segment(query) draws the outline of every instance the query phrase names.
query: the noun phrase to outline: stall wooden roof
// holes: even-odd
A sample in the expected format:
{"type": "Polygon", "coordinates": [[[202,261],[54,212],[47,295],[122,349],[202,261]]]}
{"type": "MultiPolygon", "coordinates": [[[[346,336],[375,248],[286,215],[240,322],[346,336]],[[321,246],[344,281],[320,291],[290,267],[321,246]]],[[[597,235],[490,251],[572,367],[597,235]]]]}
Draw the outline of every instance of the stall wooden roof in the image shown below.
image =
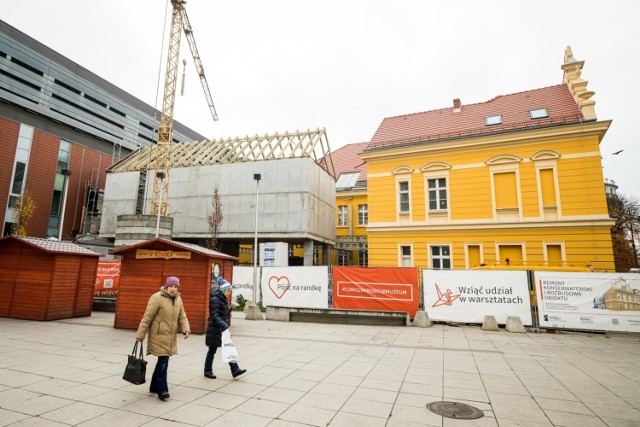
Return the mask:
{"type": "Polygon", "coordinates": [[[94,256],[100,257],[100,254],[78,244],[71,242],[60,241],[56,240],[23,236],[12,235],[0,239],[0,241],[7,240],[16,240],[27,244],[27,245],[35,247],[49,253],[64,254],[70,254],[94,256]]]}

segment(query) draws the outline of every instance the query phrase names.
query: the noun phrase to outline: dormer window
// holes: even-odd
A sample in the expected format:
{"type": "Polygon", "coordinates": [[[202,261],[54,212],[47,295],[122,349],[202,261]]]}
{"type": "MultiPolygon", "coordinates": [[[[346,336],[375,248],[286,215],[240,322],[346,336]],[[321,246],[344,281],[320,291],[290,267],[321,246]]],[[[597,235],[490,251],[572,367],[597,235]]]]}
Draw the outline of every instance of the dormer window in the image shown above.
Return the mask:
{"type": "Polygon", "coordinates": [[[353,172],[349,173],[345,173],[341,174],[336,184],[336,188],[339,190],[350,189],[354,187],[360,174],[359,172],[353,172]]]}
{"type": "Polygon", "coordinates": [[[530,115],[531,119],[536,119],[545,118],[549,117],[548,112],[546,108],[540,108],[538,109],[530,110],[530,115]]]}
{"type": "Polygon", "coordinates": [[[495,115],[493,116],[488,116],[485,118],[485,122],[486,126],[498,125],[502,124],[502,116],[500,115],[495,115]]]}

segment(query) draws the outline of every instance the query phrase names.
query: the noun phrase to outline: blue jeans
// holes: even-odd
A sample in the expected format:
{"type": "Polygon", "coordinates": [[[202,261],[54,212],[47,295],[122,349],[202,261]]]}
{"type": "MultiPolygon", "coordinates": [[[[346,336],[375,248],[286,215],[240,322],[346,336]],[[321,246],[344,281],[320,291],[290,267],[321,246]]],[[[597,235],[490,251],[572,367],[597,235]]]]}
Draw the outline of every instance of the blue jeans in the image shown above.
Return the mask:
{"type": "Polygon", "coordinates": [[[153,373],[152,378],[150,385],[150,391],[153,393],[158,393],[159,395],[164,393],[168,393],[167,375],[169,359],[169,356],[159,356],[153,373]]]}
{"type": "Polygon", "coordinates": [[[213,373],[213,367],[212,369],[214,357],[217,349],[217,348],[213,346],[209,346],[208,349],[204,364],[204,372],[207,373],[213,373]]]}

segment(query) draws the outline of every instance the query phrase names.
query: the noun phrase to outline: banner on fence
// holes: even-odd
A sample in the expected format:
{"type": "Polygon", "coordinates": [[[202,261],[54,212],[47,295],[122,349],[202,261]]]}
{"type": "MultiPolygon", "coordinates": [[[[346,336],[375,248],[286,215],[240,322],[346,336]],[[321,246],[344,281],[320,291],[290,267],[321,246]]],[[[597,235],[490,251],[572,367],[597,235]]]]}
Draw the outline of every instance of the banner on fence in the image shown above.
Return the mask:
{"type": "Polygon", "coordinates": [[[96,280],[94,292],[94,297],[105,298],[116,298],[118,294],[119,280],[120,275],[121,261],[117,260],[99,260],[97,267],[96,280]]]}
{"type": "Polygon", "coordinates": [[[261,281],[263,304],[267,306],[300,307],[305,308],[328,308],[328,266],[309,266],[307,267],[263,267],[261,281]]]}
{"type": "Polygon", "coordinates": [[[431,320],[467,323],[483,323],[485,315],[495,316],[496,320],[499,324],[505,324],[509,316],[518,316],[524,325],[531,325],[532,323],[527,275],[526,271],[497,271],[439,270],[423,270],[424,306],[431,320]]]}
{"type": "Polygon", "coordinates": [[[344,266],[333,268],[333,308],[385,311],[407,311],[413,319],[419,308],[419,295],[418,286],[419,278],[418,269],[413,267],[397,267],[381,268],[351,267],[344,266]]]}
{"type": "MultiPolygon", "coordinates": [[[[253,300],[253,267],[241,266],[233,266],[233,281],[232,286],[233,288],[232,297],[235,303],[237,300],[237,296],[242,295],[245,299],[249,301],[253,300]]],[[[260,276],[260,269],[259,266],[257,269],[258,281],[260,276]]]]}
{"type": "Polygon", "coordinates": [[[599,330],[640,332],[640,274],[634,273],[612,273],[548,272],[534,271],[538,303],[539,321],[541,327],[567,328],[572,329],[599,330]]]}

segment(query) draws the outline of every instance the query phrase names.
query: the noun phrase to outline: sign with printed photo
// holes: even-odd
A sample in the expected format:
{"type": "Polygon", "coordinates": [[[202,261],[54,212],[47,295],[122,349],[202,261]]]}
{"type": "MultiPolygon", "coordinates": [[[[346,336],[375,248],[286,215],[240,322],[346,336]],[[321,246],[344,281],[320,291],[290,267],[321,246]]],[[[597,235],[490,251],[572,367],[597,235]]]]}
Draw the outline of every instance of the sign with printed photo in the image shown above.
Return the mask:
{"type": "Polygon", "coordinates": [[[264,306],[298,307],[303,308],[328,308],[328,266],[323,266],[307,267],[263,267],[261,279],[263,302],[264,306]]]}
{"type": "Polygon", "coordinates": [[[539,323],[541,327],[615,331],[640,332],[640,274],[634,273],[552,272],[536,271],[534,274],[538,304],[539,323]]]}
{"type": "Polygon", "coordinates": [[[528,283],[526,271],[492,271],[444,270],[423,270],[424,306],[431,320],[467,323],[483,323],[485,315],[494,316],[499,324],[505,324],[509,316],[518,316],[524,325],[531,325],[532,321],[528,283]]]}

